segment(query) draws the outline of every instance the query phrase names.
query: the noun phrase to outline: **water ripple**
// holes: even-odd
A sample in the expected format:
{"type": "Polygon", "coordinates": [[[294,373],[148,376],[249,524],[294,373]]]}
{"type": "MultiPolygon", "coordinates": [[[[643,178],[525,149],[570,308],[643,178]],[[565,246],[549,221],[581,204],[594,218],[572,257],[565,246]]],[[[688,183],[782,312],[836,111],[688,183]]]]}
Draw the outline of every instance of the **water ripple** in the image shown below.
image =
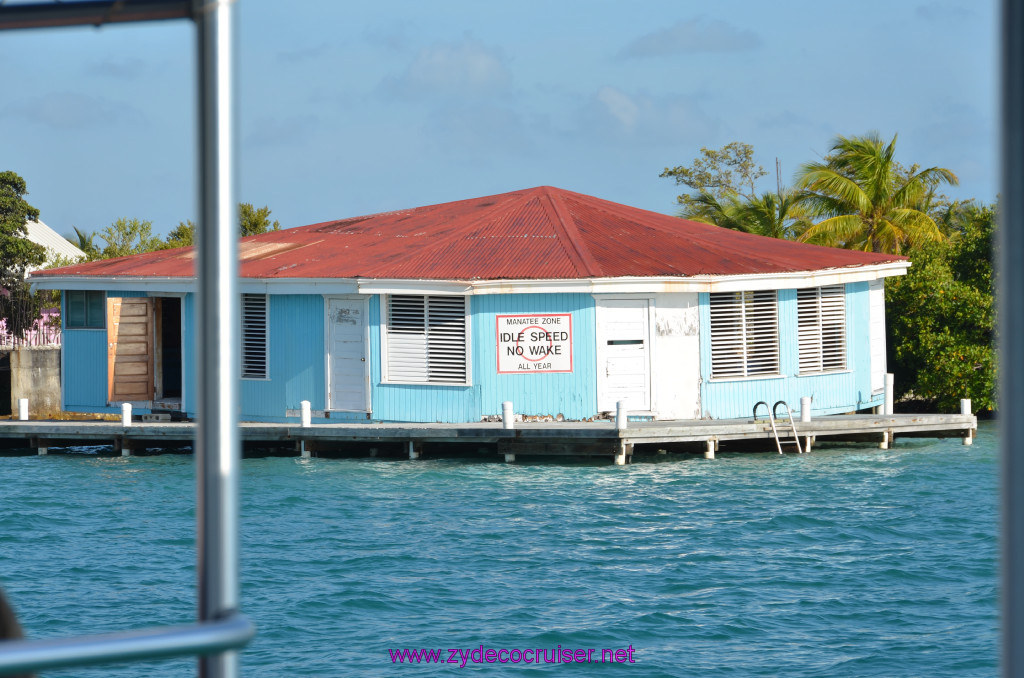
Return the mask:
{"type": "MultiPolygon", "coordinates": [[[[683,456],[620,468],[594,464],[493,464],[456,460],[393,461],[268,458],[243,462],[242,509],[243,610],[259,625],[259,635],[242,655],[245,676],[393,675],[389,648],[634,648],[636,662],[627,669],[635,676],[988,676],[996,674],[996,459],[993,427],[984,425],[971,449],[952,441],[902,441],[892,450],[822,445],[811,455],[727,454],[714,461],[683,456]]],[[[45,637],[187,621],[195,614],[192,458],[174,455],[133,458],[56,455],[0,459],[0,577],[32,637],[45,637]]],[[[138,665],[49,672],[48,676],[194,676],[192,659],[138,665]]],[[[516,665],[522,675],[589,676],[611,667],[565,664],[516,665]]],[[[420,664],[402,670],[413,675],[463,675],[465,668],[420,664]]],[[[509,665],[481,664],[486,673],[508,672],[509,665]]]]}

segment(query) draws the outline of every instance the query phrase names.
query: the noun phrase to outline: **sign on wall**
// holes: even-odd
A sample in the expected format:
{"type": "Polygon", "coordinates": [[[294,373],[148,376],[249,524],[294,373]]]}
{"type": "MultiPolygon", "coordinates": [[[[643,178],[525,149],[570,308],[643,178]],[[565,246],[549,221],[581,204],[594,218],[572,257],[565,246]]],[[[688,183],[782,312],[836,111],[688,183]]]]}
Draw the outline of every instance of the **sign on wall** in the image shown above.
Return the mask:
{"type": "Polygon", "coordinates": [[[526,315],[497,315],[497,373],[534,373],[573,372],[571,313],[558,314],[526,315]]]}

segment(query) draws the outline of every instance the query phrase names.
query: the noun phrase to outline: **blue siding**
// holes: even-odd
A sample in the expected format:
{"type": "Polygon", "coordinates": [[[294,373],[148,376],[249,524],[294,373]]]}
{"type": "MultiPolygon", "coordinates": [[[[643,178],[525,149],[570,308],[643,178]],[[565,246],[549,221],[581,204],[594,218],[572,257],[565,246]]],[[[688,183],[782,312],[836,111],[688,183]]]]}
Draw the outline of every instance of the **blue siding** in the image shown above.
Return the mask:
{"type": "Polygon", "coordinates": [[[581,294],[529,294],[525,295],[486,295],[470,297],[472,386],[454,386],[381,384],[380,340],[381,308],[380,296],[373,296],[370,306],[371,373],[373,420],[440,422],[478,421],[484,416],[501,414],[501,402],[511,400],[517,413],[531,415],[562,415],[568,419],[583,419],[596,415],[595,305],[592,296],[581,294]],[[496,337],[496,314],[563,313],[572,312],[573,336],[573,372],[553,374],[497,374],[496,337]]]}
{"type": "Polygon", "coordinates": [[[796,290],[779,290],[780,369],[782,377],[710,381],[711,363],[709,294],[699,294],[701,345],[701,398],[703,415],[715,418],[750,417],[754,403],[764,400],[770,404],[783,399],[796,411],[802,396],[813,397],[812,412],[819,414],[843,413],[881,404],[881,396],[872,398],[870,386],[870,350],[868,286],[867,282],[846,284],[846,337],[848,370],[840,373],[798,376],[798,359],[796,290]]]}
{"type": "Polygon", "coordinates": [[[269,380],[242,379],[240,389],[242,420],[283,420],[287,409],[299,409],[301,400],[309,400],[313,410],[325,410],[326,390],[324,368],[324,301],[321,295],[269,295],[269,380]]]}
{"type": "Polygon", "coordinates": [[[592,296],[581,294],[529,294],[525,295],[493,295],[474,297],[473,367],[475,382],[481,384],[481,415],[501,415],[501,402],[511,400],[517,413],[529,415],[561,415],[574,420],[589,418],[597,414],[595,301],[592,296]],[[573,347],[573,369],[572,373],[497,374],[497,357],[496,316],[500,314],[532,314],[572,312],[573,347]]]}

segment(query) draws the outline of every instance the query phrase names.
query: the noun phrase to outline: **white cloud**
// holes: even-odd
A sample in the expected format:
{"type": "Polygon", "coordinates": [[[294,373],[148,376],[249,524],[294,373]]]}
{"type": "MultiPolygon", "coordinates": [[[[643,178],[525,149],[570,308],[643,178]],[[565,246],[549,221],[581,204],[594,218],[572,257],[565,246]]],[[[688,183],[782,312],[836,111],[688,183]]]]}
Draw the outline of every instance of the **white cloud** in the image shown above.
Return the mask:
{"type": "Polygon", "coordinates": [[[658,96],[645,92],[630,93],[609,86],[598,89],[580,111],[575,133],[591,138],[599,138],[604,143],[626,143],[630,145],[660,145],[707,139],[716,134],[720,127],[720,121],[708,115],[695,98],[677,95],[658,96]]]}
{"type": "Polygon", "coordinates": [[[438,44],[421,50],[403,74],[386,80],[382,85],[388,93],[405,98],[420,98],[435,95],[473,97],[487,96],[504,90],[511,82],[511,75],[504,63],[504,59],[498,51],[489,48],[476,41],[467,39],[459,43],[449,44],[438,44]]]}
{"type": "Polygon", "coordinates": [[[742,30],[724,21],[718,20],[710,20],[699,17],[694,19],[677,21],[672,26],[637,37],[625,47],[619,55],[626,57],[653,57],[706,52],[731,52],[753,50],[761,45],[761,38],[751,30],[742,30]]]}
{"type": "Polygon", "coordinates": [[[621,122],[624,128],[631,129],[635,126],[640,110],[636,103],[626,94],[614,88],[606,86],[601,88],[596,95],[597,99],[604,105],[608,113],[621,122]]]}
{"type": "Polygon", "coordinates": [[[56,129],[80,129],[112,126],[117,124],[142,122],[146,118],[139,110],[129,105],[100,97],[71,92],[55,92],[10,104],[0,111],[3,116],[18,118],[56,129]]]}

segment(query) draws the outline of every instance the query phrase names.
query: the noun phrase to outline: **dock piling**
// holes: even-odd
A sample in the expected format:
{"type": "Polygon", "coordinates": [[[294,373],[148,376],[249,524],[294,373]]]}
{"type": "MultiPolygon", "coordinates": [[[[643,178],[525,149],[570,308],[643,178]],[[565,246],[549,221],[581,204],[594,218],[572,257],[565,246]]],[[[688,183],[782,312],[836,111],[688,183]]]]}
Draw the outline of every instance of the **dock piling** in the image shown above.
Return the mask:
{"type": "Polygon", "coordinates": [[[715,455],[717,447],[717,440],[713,439],[708,439],[706,442],[706,448],[704,454],[704,458],[711,460],[715,459],[715,455]]]}
{"type": "Polygon", "coordinates": [[[628,426],[628,414],[624,400],[616,402],[616,416],[615,421],[617,430],[625,430],[628,426]]]}
{"type": "MultiPolygon", "coordinates": [[[[971,399],[961,399],[960,403],[961,407],[961,414],[969,416],[972,414],[971,399]]],[[[967,434],[962,439],[962,444],[965,446],[969,446],[973,444],[973,436],[974,432],[973,429],[967,429],[967,434]]]]}
{"type": "Polygon", "coordinates": [[[894,412],[894,373],[886,373],[884,384],[884,409],[883,414],[888,415],[892,415],[894,412]]]}
{"type": "Polygon", "coordinates": [[[510,430],[514,428],[514,422],[513,405],[512,401],[504,401],[502,404],[502,428],[506,430],[510,430]]]}
{"type": "Polygon", "coordinates": [[[408,454],[410,460],[416,460],[420,459],[422,450],[421,443],[417,442],[418,441],[408,440],[408,454]]]}
{"type": "Polygon", "coordinates": [[[619,448],[619,449],[614,458],[614,464],[621,466],[626,465],[632,455],[633,445],[625,442],[621,442],[619,448]]]}
{"type": "Polygon", "coordinates": [[[888,450],[890,447],[890,432],[887,430],[882,432],[882,438],[879,447],[883,450],[888,450]]]}
{"type": "Polygon", "coordinates": [[[811,421],[811,409],[812,397],[805,396],[800,398],[800,421],[806,423],[811,421]]]}
{"type": "Polygon", "coordinates": [[[516,457],[514,453],[505,453],[504,456],[504,461],[507,463],[513,463],[516,461],[516,457]]]}

